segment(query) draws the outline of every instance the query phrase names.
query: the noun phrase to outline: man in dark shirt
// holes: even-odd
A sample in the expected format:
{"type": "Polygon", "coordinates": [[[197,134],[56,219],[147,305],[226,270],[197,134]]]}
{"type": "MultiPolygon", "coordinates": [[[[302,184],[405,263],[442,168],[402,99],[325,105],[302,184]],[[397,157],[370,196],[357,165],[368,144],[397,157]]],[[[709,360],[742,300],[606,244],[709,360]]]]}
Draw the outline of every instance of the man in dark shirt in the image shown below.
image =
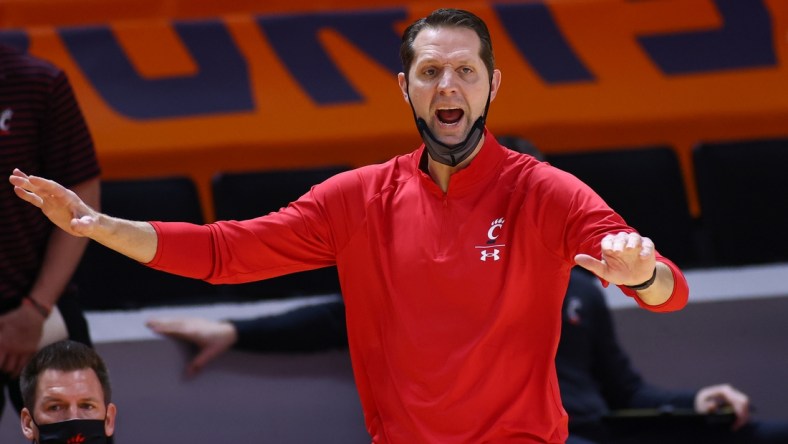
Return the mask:
{"type": "Polygon", "coordinates": [[[567,444],[612,443],[618,444],[681,443],[747,444],[766,443],[788,443],[788,423],[770,423],[749,421],[750,408],[748,396],[727,384],[714,385],[695,390],[668,390],[648,384],[632,366],[630,359],[618,343],[611,313],[594,277],[578,269],[574,268],[563,305],[562,332],[556,359],[556,366],[563,404],[570,417],[570,437],[567,444]],[[632,409],[642,409],[628,419],[614,413],[632,409]]]}

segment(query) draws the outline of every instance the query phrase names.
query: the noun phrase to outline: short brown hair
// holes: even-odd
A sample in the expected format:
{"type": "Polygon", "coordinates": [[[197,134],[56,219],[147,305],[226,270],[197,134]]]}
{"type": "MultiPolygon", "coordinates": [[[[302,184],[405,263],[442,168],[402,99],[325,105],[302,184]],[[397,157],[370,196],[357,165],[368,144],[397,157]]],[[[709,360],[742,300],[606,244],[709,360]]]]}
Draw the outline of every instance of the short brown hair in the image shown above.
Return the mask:
{"type": "Polygon", "coordinates": [[[37,352],[23,370],[20,377],[20,387],[24,406],[32,413],[34,409],[38,378],[40,374],[46,370],[51,369],[68,372],[86,369],[93,369],[102,387],[105,405],[111,401],[111,389],[108,370],[103,360],[95,350],[81,343],[65,339],[46,346],[37,352]]]}
{"type": "Polygon", "coordinates": [[[481,45],[479,55],[487,68],[489,77],[492,78],[495,65],[491,39],[488,28],[482,19],[468,11],[449,8],[442,8],[434,11],[429,15],[414,22],[404,31],[400,48],[400,56],[404,72],[407,77],[414,58],[413,42],[420,31],[426,28],[454,27],[472,29],[480,39],[481,45]]]}

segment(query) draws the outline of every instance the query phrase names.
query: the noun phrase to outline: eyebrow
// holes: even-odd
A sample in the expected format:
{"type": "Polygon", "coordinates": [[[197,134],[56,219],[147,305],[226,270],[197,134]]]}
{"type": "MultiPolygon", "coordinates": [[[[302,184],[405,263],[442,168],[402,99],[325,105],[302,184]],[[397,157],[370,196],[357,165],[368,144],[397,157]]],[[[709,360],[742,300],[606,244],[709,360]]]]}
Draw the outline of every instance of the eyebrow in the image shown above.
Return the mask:
{"type": "MultiPolygon", "coordinates": [[[[421,59],[416,59],[414,66],[428,65],[435,64],[440,65],[444,65],[445,58],[428,57],[421,59]]],[[[449,56],[448,60],[450,64],[458,65],[463,66],[474,66],[479,64],[478,62],[468,58],[464,57],[460,59],[453,59],[449,56]]]]}
{"type": "MultiPolygon", "coordinates": [[[[45,395],[40,399],[41,403],[54,402],[60,402],[67,401],[61,397],[45,395]]],[[[89,402],[102,403],[102,401],[95,397],[87,397],[85,398],[79,398],[76,402],[89,402]]]]}

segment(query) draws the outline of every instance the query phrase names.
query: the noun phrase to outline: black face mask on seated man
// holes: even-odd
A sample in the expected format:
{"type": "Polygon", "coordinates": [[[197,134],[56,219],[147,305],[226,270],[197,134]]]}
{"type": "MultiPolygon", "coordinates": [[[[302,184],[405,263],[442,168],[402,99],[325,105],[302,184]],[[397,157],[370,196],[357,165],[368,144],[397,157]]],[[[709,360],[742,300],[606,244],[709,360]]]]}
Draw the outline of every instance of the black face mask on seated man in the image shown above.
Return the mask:
{"type": "Polygon", "coordinates": [[[36,423],[39,433],[39,439],[37,444],[106,444],[108,438],[105,433],[105,421],[98,419],[73,419],[60,422],[40,425],[36,423]]]}

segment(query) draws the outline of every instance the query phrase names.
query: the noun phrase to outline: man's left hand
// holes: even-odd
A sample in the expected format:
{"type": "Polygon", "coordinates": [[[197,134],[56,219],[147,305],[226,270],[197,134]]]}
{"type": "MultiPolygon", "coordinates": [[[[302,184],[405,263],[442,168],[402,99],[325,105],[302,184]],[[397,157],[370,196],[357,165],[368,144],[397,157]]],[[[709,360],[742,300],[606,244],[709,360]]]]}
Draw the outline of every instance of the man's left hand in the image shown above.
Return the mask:
{"type": "Polygon", "coordinates": [[[648,237],[644,237],[637,233],[620,232],[614,235],[610,234],[604,237],[601,243],[601,260],[585,254],[579,254],[574,258],[577,264],[592,272],[605,281],[618,285],[626,285],[635,286],[649,280],[654,272],[656,265],[656,260],[654,243],[648,237]]]}

